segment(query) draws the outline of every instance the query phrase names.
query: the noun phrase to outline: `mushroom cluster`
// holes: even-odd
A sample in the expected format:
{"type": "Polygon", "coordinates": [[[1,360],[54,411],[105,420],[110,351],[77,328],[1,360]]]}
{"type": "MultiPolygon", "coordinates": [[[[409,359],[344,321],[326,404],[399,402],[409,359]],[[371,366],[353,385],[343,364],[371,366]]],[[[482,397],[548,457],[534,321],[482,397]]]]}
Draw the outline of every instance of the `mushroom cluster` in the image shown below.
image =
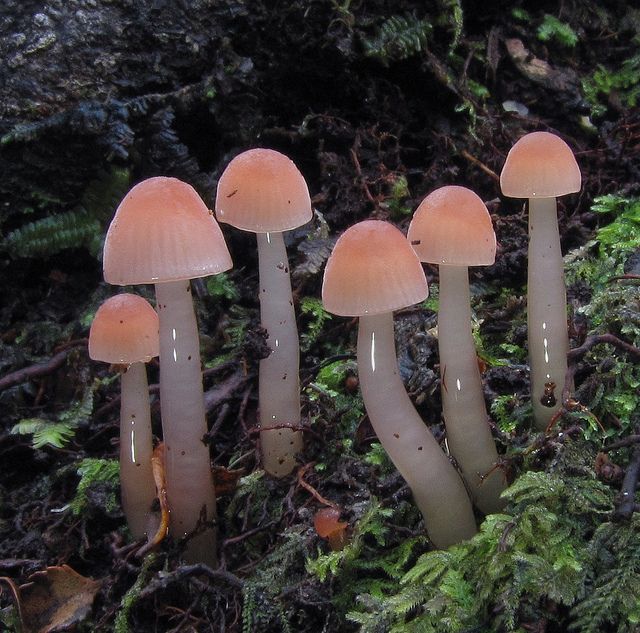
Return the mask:
{"type": "Polygon", "coordinates": [[[168,502],[171,510],[170,533],[180,539],[199,531],[187,544],[186,560],[215,563],[215,495],[208,447],[203,441],[207,429],[202,382],[199,335],[191,296],[190,279],[219,273],[231,268],[232,262],[220,229],[212,214],[191,186],[174,178],[156,177],[141,182],[128,193],[118,208],[106,235],[103,258],[105,281],[116,285],[155,284],[159,320],[160,394],[168,502]]]}
{"type": "Polygon", "coordinates": [[[477,531],[471,504],[462,481],[409,399],[400,377],[395,351],[393,311],[418,303],[428,296],[428,287],[420,262],[402,233],[392,225],[382,221],[368,220],[350,227],[338,240],[326,265],[322,290],[324,307],[334,314],[359,318],[357,357],[360,386],[367,413],[380,442],[411,489],[415,500],[423,515],[428,534],[436,546],[445,547],[470,537],[477,531]]]}
{"type": "MultiPolygon", "coordinates": [[[[505,482],[498,467],[498,453],[491,433],[472,334],[468,266],[490,266],[495,260],[496,240],[488,210],[477,194],[461,186],[442,186],[421,202],[410,224],[407,239],[393,224],[369,219],[350,227],[337,241],[323,272],[322,299],[327,312],[359,319],[357,353],[359,383],[368,417],[381,443],[410,488],[434,546],[445,547],[471,537],[477,531],[472,503],[485,514],[500,510],[505,482]],[[441,390],[448,449],[459,468],[459,472],[413,406],[400,377],[395,351],[393,311],[424,301],[429,289],[420,261],[439,265],[438,340],[441,390]]],[[[120,203],[106,236],[103,256],[105,281],[118,285],[155,284],[157,312],[142,298],[124,292],[110,299],[98,310],[90,334],[90,357],[124,367],[122,374],[121,440],[120,447],[123,507],[133,536],[140,539],[153,530],[151,507],[156,493],[151,466],[152,438],[145,362],[159,354],[161,414],[170,535],[186,541],[186,561],[216,563],[216,499],[210,463],[197,323],[191,296],[190,279],[221,273],[233,265],[215,216],[191,186],[174,178],[154,177],[137,184],[120,203]]],[[[301,429],[298,337],[284,233],[312,220],[310,195],[302,174],[289,158],[274,150],[257,148],[237,155],[219,178],[215,207],[218,221],[257,234],[260,314],[270,354],[260,362],[259,381],[260,442],[263,468],[274,477],[283,477],[292,472],[303,446],[301,429]]],[[[529,198],[529,249],[528,316],[532,398],[536,424],[544,429],[561,404],[553,392],[563,390],[568,344],[565,296],[556,214],[556,196],[580,190],[580,173],[569,146],[553,134],[538,132],[524,136],[510,151],[500,179],[504,196],[529,198]]],[[[339,521],[340,511],[330,507],[315,515],[316,530],[335,548],[344,546],[346,523],[339,521]]]]}

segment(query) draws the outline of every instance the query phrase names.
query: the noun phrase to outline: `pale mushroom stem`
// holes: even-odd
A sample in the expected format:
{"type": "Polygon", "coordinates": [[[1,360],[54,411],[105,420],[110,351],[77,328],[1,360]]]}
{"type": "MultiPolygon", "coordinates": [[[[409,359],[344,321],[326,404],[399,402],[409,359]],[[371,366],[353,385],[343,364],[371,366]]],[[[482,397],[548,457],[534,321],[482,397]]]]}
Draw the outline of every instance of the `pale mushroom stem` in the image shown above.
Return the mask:
{"type": "Polygon", "coordinates": [[[467,266],[439,265],[440,281],[439,294],[438,329],[442,402],[449,449],[460,467],[472,497],[479,509],[486,513],[497,512],[504,504],[499,497],[505,486],[502,471],[496,467],[498,456],[489,426],[475,346],[472,335],[468,270],[467,266]]]}
{"type": "Polygon", "coordinates": [[[477,532],[471,504],[462,480],[415,409],[406,392],[400,376],[396,357],[392,313],[384,314],[361,316],[359,323],[357,356],[360,385],[365,406],[370,420],[381,444],[412,491],[416,503],[423,515],[426,529],[432,542],[439,548],[444,548],[473,536],[477,532]]]}
{"type": "Polygon", "coordinates": [[[528,323],[528,338],[532,405],[535,424],[538,429],[544,430],[561,406],[567,368],[568,338],[566,295],[563,260],[561,251],[557,215],[556,198],[529,198],[528,294],[527,301],[528,323]]]}
{"type": "Polygon", "coordinates": [[[257,233],[258,255],[259,260],[261,323],[267,333],[267,345],[271,351],[270,355],[259,363],[259,400],[261,431],[260,437],[263,465],[267,472],[277,477],[287,476],[296,465],[295,455],[302,450],[303,441],[301,432],[282,427],[288,425],[298,426],[300,422],[299,349],[298,335],[291,286],[287,254],[282,232],[257,233]],[[273,426],[280,427],[272,430],[267,430],[273,426]]]}
{"type": "MultiPolygon", "coordinates": [[[[203,440],[207,430],[203,392],[198,332],[189,280],[155,284],[159,321],[160,355],[160,391],[168,503],[170,510],[170,532],[177,540],[194,531],[201,518],[211,522],[215,517],[215,494],[208,448],[203,440]]],[[[214,528],[209,527],[189,541],[185,554],[187,562],[202,562],[214,566],[216,559],[216,542],[214,528]]]]}
{"type": "Polygon", "coordinates": [[[121,375],[120,445],[120,475],[122,504],[129,528],[134,538],[139,539],[147,535],[150,528],[152,504],[157,495],[151,465],[151,458],[153,450],[148,387],[145,363],[139,362],[128,366],[121,375]]]}

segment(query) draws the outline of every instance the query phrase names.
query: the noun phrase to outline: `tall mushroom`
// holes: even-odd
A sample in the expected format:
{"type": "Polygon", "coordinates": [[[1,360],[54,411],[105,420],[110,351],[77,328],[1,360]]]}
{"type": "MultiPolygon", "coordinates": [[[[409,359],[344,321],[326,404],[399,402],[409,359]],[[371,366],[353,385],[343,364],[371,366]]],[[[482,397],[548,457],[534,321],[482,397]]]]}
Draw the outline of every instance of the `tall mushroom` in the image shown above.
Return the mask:
{"type": "Polygon", "coordinates": [[[369,220],[353,225],[339,238],[327,263],[324,275],[322,297],[325,308],[334,314],[359,317],[357,356],[359,381],[366,410],[380,442],[411,489],[415,500],[424,517],[426,529],[436,547],[445,547],[471,537],[476,530],[471,504],[462,480],[418,414],[407,394],[399,374],[394,341],[393,310],[412,305],[426,298],[428,292],[427,283],[420,262],[402,233],[392,225],[383,221],[369,220]]]}
{"type": "Polygon", "coordinates": [[[502,192],[507,197],[529,198],[529,229],[527,307],[529,360],[531,375],[531,395],[535,424],[540,429],[545,429],[561,405],[567,367],[568,337],[564,268],[557,219],[557,196],[578,192],[581,186],[581,174],[572,151],[566,143],[556,135],[546,132],[534,132],[521,137],[510,150],[500,177],[502,192]]]}
{"type": "Polygon", "coordinates": [[[106,300],[97,311],[90,329],[89,340],[89,355],[92,359],[122,366],[121,377],[120,440],[120,476],[122,505],[129,528],[134,538],[139,539],[147,535],[150,528],[151,508],[156,495],[156,489],[152,472],[151,459],[153,450],[148,385],[145,364],[159,353],[158,324],[158,315],[149,303],[140,296],[124,293],[106,300]]]}
{"type": "Polygon", "coordinates": [[[459,464],[472,497],[478,507],[485,513],[495,512],[504,505],[499,498],[504,486],[501,471],[495,467],[498,457],[489,426],[475,346],[472,335],[468,267],[493,264],[495,258],[496,241],[490,216],[482,200],[471,190],[458,186],[445,186],[434,191],[422,201],[415,213],[408,231],[408,238],[421,261],[439,265],[439,282],[438,339],[443,409],[449,449],[459,464]]]}
{"type": "Polygon", "coordinates": [[[291,287],[287,254],[282,233],[311,221],[312,215],[310,199],[305,180],[293,162],[282,154],[273,150],[258,148],[241,153],[230,162],[219,180],[215,207],[218,220],[243,230],[256,233],[258,246],[261,322],[267,333],[267,344],[270,350],[270,355],[259,363],[259,405],[261,430],[260,437],[263,465],[266,471],[277,477],[286,476],[295,466],[295,456],[303,447],[302,433],[286,426],[300,427],[299,344],[291,287]]]}
{"type": "Polygon", "coordinates": [[[160,351],[160,390],[168,501],[170,509],[170,533],[177,538],[184,538],[199,526],[203,529],[187,544],[185,557],[190,562],[215,563],[215,531],[210,523],[215,518],[215,496],[208,448],[203,439],[207,431],[202,381],[198,330],[191,296],[190,279],[219,273],[231,268],[232,263],[220,229],[212,214],[191,186],[174,178],[154,177],[139,183],[126,196],[118,208],[106,236],[103,261],[105,281],[120,285],[154,283],[155,287],[159,319],[160,351]]]}

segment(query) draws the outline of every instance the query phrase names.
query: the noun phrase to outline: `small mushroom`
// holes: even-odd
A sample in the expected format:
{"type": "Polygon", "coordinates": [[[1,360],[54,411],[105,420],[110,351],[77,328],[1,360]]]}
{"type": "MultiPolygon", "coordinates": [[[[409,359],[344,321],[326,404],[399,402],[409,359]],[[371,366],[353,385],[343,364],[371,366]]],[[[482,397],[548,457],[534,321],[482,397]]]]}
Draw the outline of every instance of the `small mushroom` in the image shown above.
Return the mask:
{"type": "Polygon", "coordinates": [[[153,449],[148,386],[145,363],[159,354],[158,315],[149,303],[140,296],[124,293],[107,299],[97,311],[91,326],[89,336],[89,356],[93,359],[121,366],[120,453],[120,476],[122,505],[129,528],[134,538],[139,539],[146,536],[151,527],[151,509],[156,493],[151,460],[153,449]]]}
{"type": "Polygon", "coordinates": [[[421,203],[415,213],[408,231],[408,238],[421,261],[439,265],[439,284],[438,339],[443,410],[449,449],[460,467],[474,502],[485,513],[495,512],[504,505],[500,497],[504,484],[501,471],[495,467],[498,457],[496,446],[490,431],[475,347],[472,335],[468,267],[494,264],[496,241],[489,213],[481,199],[471,190],[458,186],[445,186],[430,193],[421,203]]]}
{"type": "Polygon", "coordinates": [[[319,536],[328,540],[330,548],[334,551],[342,550],[346,544],[346,530],[348,523],[339,521],[340,515],[340,510],[333,507],[329,507],[318,510],[314,516],[314,526],[319,536]]]}
{"type": "Polygon", "coordinates": [[[264,469],[273,476],[282,477],[290,473],[296,465],[295,455],[302,450],[303,442],[302,433],[286,426],[300,427],[299,348],[298,334],[291,287],[288,259],[282,233],[311,221],[312,213],[308,189],[305,180],[293,162],[283,154],[269,149],[257,148],[241,153],[229,163],[219,180],[215,207],[218,220],[243,230],[256,233],[258,248],[261,322],[267,333],[267,344],[270,349],[270,356],[260,361],[259,382],[260,441],[264,469]]]}
{"type": "Polygon", "coordinates": [[[471,537],[477,531],[470,500],[460,477],[415,409],[407,394],[399,374],[394,342],[393,311],[422,301],[428,294],[427,283],[420,263],[409,243],[399,230],[389,223],[369,219],[350,227],[338,240],[326,264],[322,292],[324,308],[337,315],[359,317],[357,352],[358,375],[365,408],[380,442],[407,483],[424,518],[426,529],[435,546],[445,547],[471,537]]]}
{"type": "Polygon", "coordinates": [[[521,137],[510,150],[500,177],[502,192],[506,197],[529,198],[529,229],[527,306],[529,359],[531,374],[531,394],[535,425],[543,431],[561,406],[567,368],[568,338],[566,294],[563,263],[557,218],[557,196],[578,192],[581,186],[581,174],[572,151],[562,139],[548,132],[534,132],[521,137]]]}
{"type": "MultiPolygon", "coordinates": [[[[166,454],[166,475],[168,502],[171,509],[170,532],[178,540],[191,534],[202,521],[211,522],[215,516],[215,494],[208,447],[203,441],[207,429],[202,381],[199,337],[189,280],[222,272],[231,268],[232,262],[218,224],[202,200],[191,186],[174,178],[154,177],[139,183],[126,196],[118,208],[106,235],[103,259],[105,281],[115,285],[155,283],[160,335],[160,390],[163,436],[166,454]]],[[[187,544],[185,556],[188,562],[215,563],[215,530],[207,526],[187,544]]]]}

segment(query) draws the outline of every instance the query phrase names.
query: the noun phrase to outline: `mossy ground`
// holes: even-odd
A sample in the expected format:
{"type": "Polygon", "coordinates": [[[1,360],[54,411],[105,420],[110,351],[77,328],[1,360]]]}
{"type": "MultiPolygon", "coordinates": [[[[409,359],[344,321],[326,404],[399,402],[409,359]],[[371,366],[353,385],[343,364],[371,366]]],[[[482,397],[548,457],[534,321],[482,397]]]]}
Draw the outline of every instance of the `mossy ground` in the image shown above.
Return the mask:
{"type": "MultiPolygon", "coordinates": [[[[632,3],[568,2],[503,9],[501,3],[334,2],[292,3],[233,2],[131,8],[123,1],[88,3],[73,0],[66,33],[58,29],[53,5],[36,15],[9,2],[2,34],[8,57],[0,134],[0,232],[0,378],[45,362],[51,364],[0,391],[0,573],[21,581],[38,569],[62,563],[103,582],[90,617],[80,628],[89,631],[326,631],[638,631],[640,616],[640,570],[637,513],[619,514],[624,473],[635,456],[633,445],[605,452],[606,447],[638,433],[640,298],[638,288],[640,232],[640,116],[637,109],[640,14],[632,3]],[[179,565],[179,545],[168,541],[142,562],[130,546],[113,479],[117,449],[117,381],[108,367],[89,361],[84,340],[99,303],[117,290],[101,282],[100,243],[117,200],[130,183],[155,174],[173,175],[193,183],[211,206],[217,178],[233,154],[259,144],[290,154],[307,178],[316,214],[310,226],[293,232],[288,241],[302,344],[301,371],[306,444],[297,474],[276,482],[259,470],[257,443],[257,366],[264,352],[256,292],[257,266],[253,237],[224,228],[236,267],[222,278],[194,283],[202,339],[212,458],[219,490],[220,568],[211,572],[179,565]],[[326,315],[318,302],[324,262],[336,237],[350,224],[368,217],[388,219],[406,231],[411,212],[429,191],[446,183],[470,186],[489,204],[499,243],[496,265],[472,274],[476,339],[484,366],[485,393],[510,490],[504,513],[487,518],[475,540],[446,552],[432,553],[406,486],[376,442],[358,393],[354,321],[326,315]],[[526,218],[521,201],[501,198],[497,178],[508,149],[521,134],[538,129],[556,131],[574,148],[585,179],[581,193],[560,201],[559,219],[567,265],[575,404],[547,437],[531,430],[526,362],[526,218]],[[331,553],[312,527],[322,497],[341,506],[351,542],[342,552],[331,553]],[[59,62],[65,35],[74,45],[65,50],[75,64],[67,76],[59,62]],[[523,61],[513,56],[515,39],[529,52],[523,61]],[[25,54],[31,37],[41,45],[25,54]]],[[[396,329],[401,377],[422,416],[442,440],[436,326],[437,269],[426,268],[433,295],[424,305],[397,314],[396,329]]],[[[157,393],[152,389],[154,431],[161,435],[157,393]]],[[[158,366],[150,365],[150,383],[158,383],[158,366]]],[[[12,600],[0,597],[7,622],[12,600]]],[[[150,287],[134,289],[152,300],[150,287]]]]}

